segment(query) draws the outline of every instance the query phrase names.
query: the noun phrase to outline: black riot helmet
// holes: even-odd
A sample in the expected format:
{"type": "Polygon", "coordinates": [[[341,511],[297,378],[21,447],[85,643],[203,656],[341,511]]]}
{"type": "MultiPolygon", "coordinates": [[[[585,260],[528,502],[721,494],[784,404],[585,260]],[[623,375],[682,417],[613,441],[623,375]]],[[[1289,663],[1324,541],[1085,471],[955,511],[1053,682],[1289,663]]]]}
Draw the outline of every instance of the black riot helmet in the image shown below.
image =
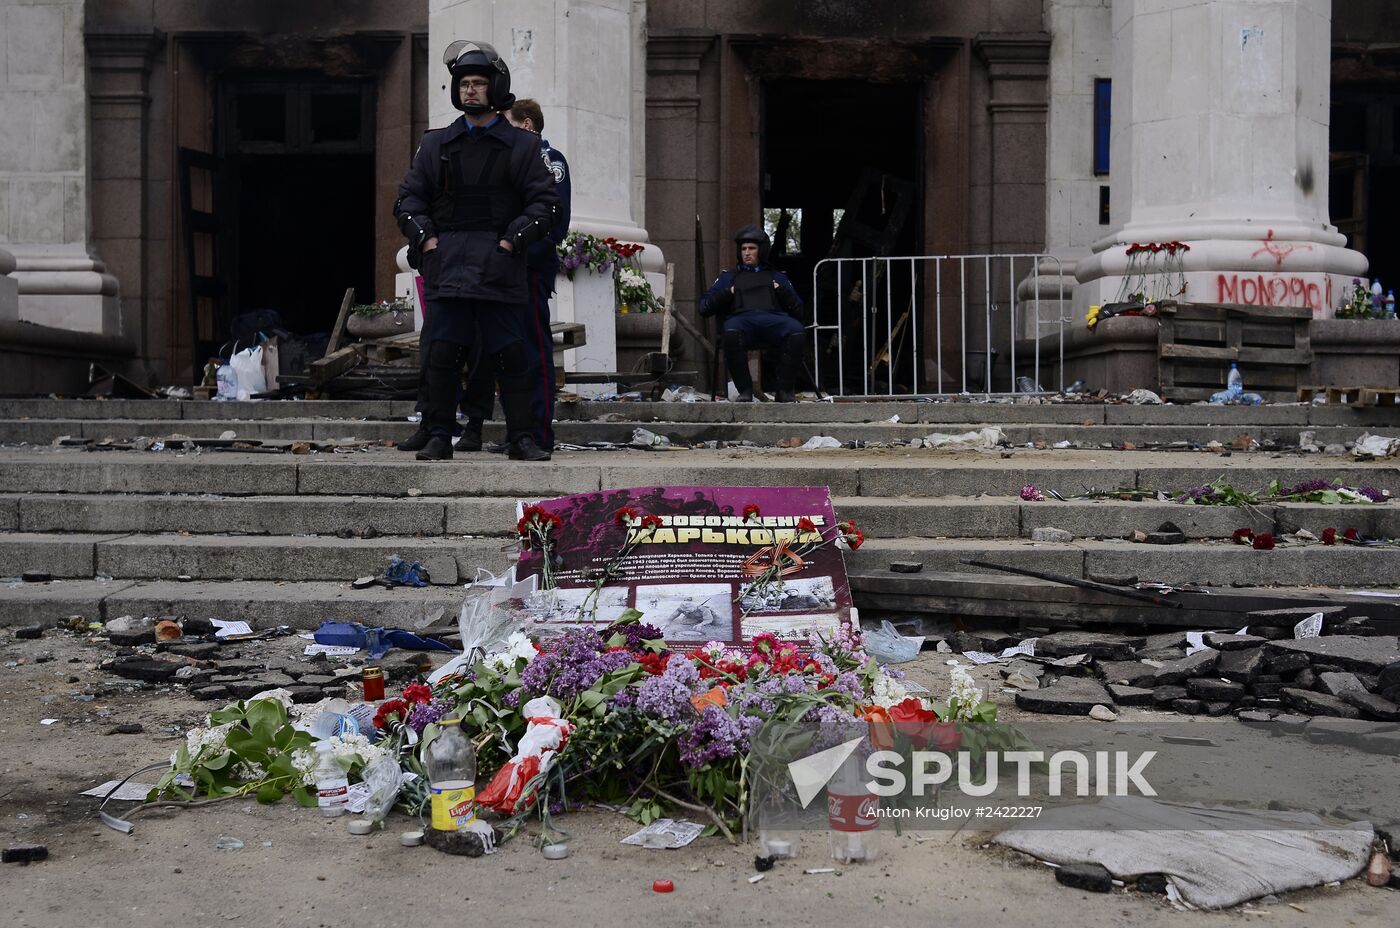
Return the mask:
{"type": "Polygon", "coordinates": [[[736,245],[736,260],[742,265],[742,246],[746,243],[753,243],[758,245],[758,257],[760,266],[767,266],[771,247],[771,239],[763,229],[755,225],[747,225],[739,230],[734,237],[736,245]]]}
{"type": "Polygon", "coordinates": [[[455,108],[476,115],[491,111],[508,110],[515,100],[510,91],[511,82],[509,69],[491,44],[466,40],[456,40],[449,45],[444,54],[444,64],[448,67],[451,77],[449,89],[450,98],[455,108]],[[465,74],[478,74],[486,77],[491,81],[488,94],[489,108],[478,105],[468,106],[462,102],[459,86],[460,78],[465,74]]]}

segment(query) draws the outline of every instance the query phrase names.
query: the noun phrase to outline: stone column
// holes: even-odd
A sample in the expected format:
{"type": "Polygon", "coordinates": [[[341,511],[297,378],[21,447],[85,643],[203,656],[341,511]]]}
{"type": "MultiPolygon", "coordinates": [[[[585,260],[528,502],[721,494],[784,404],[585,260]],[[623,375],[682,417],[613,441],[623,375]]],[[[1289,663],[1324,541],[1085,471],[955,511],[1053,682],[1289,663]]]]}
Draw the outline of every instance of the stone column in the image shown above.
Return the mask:
{"type": "MultiPolygon", "coordinates": [[[[490,41],[511,69],[513,93],[538,100],[545,117],[545,137],[567,157],[572,175],[571,229],[632,242],[648,242],[648,234],[641,224],[645,209],[645,136],[646,0],[514,0],[506,4],[489,0],[429,0],[430,112],[432,126],[443,126],[457,116],[447,94],[448,73],[441,60],[446,47],[457,38],[490,41]]],[[[611,306],[605,315],[576,318],[571,285],[561,276],[555,319],[583,322],[606,345],[616,325],[611,306]]],[[[650,245],[639,256],[644,271],[662,272],[665,259],[657,246],[650,245]]],[[[615,356],[595,359],[592,370],[616,370],[615,356]]],[[[660,274],[648,275],[657,290],[660,274]]]]}
{"type": "Polygon", "coordinates": [[[1311,307],[1317,316],[1330,316],[1351,278],[1366,272],[1366,258],[1344,247],[1344,238],[1329,222],[1327,205],[1331,0],[1113,0],[1112,214],[1118,230],[1099,240],[1077,269],[1076,303],[1080,308],[1117,299],[1124,280],[1144,268],[1125,254],[1132,243],[1182,241],[1190,246],[1176,275],[1148,275],[1148,299],[1176,297],[1192,301],[1311,307]]]}
{"type": "Polygon", "coordinates": [[[92,203],[91,240],[110,263],[110,269],[122,282],[121,331],[136,340],[142,357],[149,357],[149,342],[147,301],[153,295],[146,279],[149,220],[147,204],[148,152],[147,114],[150,103],[148,84],[153,57],[164,42],[160,33],[88,34],[87,46],[90,80],[89,94],[92,141],[89,171],[92,203]]]}
{"type": "Polygon", "coordinates": [[[4,66],[0,70],[0,201],[0,243],[15,257],[19,320],[57,328],[116,335],[121,334],[116,281],[90,248],[89,155],[86,66],[83,34],[85,0],[58,0],[32,5],[8,2],[0,6],[0,32],[4,45],[4,66]]]}

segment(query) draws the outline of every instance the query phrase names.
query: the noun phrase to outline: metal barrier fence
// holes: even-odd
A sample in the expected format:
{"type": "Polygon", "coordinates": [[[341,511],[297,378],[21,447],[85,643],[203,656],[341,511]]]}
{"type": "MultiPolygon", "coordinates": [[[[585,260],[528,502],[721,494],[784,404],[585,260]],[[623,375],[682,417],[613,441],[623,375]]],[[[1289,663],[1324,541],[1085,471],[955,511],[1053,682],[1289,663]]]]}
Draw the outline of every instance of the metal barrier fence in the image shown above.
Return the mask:
{"type": "Polygon", "coordinates": [[[1065,330],[1071,311],[1072,283],[1067,283],[1060,260],[1045,254],[833,258],[820,261],[813,270],[813,341],[816,357],[813,377],[817,388],[836,395],[902,397],[974,393],[989,394],[1033,392],[1041,386],[1043,348],[1057,352],[1052,375],[1063,379],[1065,330]]]}

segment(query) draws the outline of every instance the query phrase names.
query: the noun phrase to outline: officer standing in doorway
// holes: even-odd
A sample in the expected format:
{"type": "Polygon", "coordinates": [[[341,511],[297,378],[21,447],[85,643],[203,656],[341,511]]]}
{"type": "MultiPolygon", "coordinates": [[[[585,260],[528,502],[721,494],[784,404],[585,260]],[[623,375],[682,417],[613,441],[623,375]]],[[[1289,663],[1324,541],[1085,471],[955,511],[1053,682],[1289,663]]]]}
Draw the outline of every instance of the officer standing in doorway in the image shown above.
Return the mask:
{"type": "MultiPolygon", "coordinates": [[[[539,352],[539,371],[532,388],[533,412],[539,425],[535,440],[543,450],[552,452],[554,444],[553,422],[555,397],[557,388],[549,302],[560,266],[557,247],[567,235],[570,218],[571,188],[569,169],[566,158],[543,137],[544,117],[539,104],[534,99],[517,99],[504,114],[512,125],[538,136],[539,155],[553,178],[560,203],[558,219],[548,235],[529,246],[526,259],[529,288],[529,319],[527,325],[527,349],[539,352]]],[[[471,374],[460,406],[467,420],[462,436],[453,447],[460,452],[482,450],[482,427],[493,411],[495,387],[492,371],[483,367],[471,374]]],[[[503,451],[505,447],[492,445],[486,450],[503,451]]]]}
{"type": "Polygon", "coordinates": [[[451,460],[451,438],[462,368],[489,365],[499,385],[507,429],[507,451],[512,460],[547,461],[551,454],[539,445],[531,392],[538,370],[538,351],[530,348],[529,294],[525,256],[530,245],[546,237],[559,218],[560,204],[553,178],[539,156],[538,137],[511,125],[500,113],[512,105],[509,70],[492,45],[458,40],[449,46],[443,60],[452,76],[448,87],[453,105],[464,113],[445,128],[427,131],[400,188],[394,212],[410,246],[410,260],[423,274],[428,309],[422,362],[426,367],[425,443],[416,456],[421,460],[451,460]]]}
{"type": "Polygon", "coordinates": [[[720,318],[721,340],[725,361],[740,402],[753,402],[753,386],[747,359],[747,351],[754,348],[776,349],[779,353],[774,398],[779,402],[794,402],[796,374],[801,365],[805,343],[805,329],[797,317],[802,312],[802,302],[787,275],[768,266],[771,240],[760,227],[749,225],[735,235],[738,258],[737,266],[722,273],[700,300],[699,311],[702,316],[716,315],[720,318]]]}

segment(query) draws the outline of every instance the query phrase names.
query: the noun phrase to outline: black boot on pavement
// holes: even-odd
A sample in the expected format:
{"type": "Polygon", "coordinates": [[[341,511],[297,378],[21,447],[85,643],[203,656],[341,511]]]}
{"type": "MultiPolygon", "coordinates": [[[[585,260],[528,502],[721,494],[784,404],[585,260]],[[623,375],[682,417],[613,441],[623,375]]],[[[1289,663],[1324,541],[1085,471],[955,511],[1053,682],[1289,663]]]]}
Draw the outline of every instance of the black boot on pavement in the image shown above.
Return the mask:
{"type": "Polygon", "coordinates": [[[448,438],[433,436],[422,450],[417,453],[416,459],[422,461],[444,461],[451,460],[453,456],[453,447],[448,438]]]}
{"type": "Polygon", "coordinates": [[[508,447],[508,457],[513,460],[534,461],[547,461],[551,459],[552,455],[538,446],[533,437],[524,434],[508,447]]]}
{"type": "Polygon", "coordinates": [[[420,426],[410,438],[397,443],[396,448],[402,451],[419,451],[425,448],[431,438],[431,431],[425,426],[420,426]]]}

